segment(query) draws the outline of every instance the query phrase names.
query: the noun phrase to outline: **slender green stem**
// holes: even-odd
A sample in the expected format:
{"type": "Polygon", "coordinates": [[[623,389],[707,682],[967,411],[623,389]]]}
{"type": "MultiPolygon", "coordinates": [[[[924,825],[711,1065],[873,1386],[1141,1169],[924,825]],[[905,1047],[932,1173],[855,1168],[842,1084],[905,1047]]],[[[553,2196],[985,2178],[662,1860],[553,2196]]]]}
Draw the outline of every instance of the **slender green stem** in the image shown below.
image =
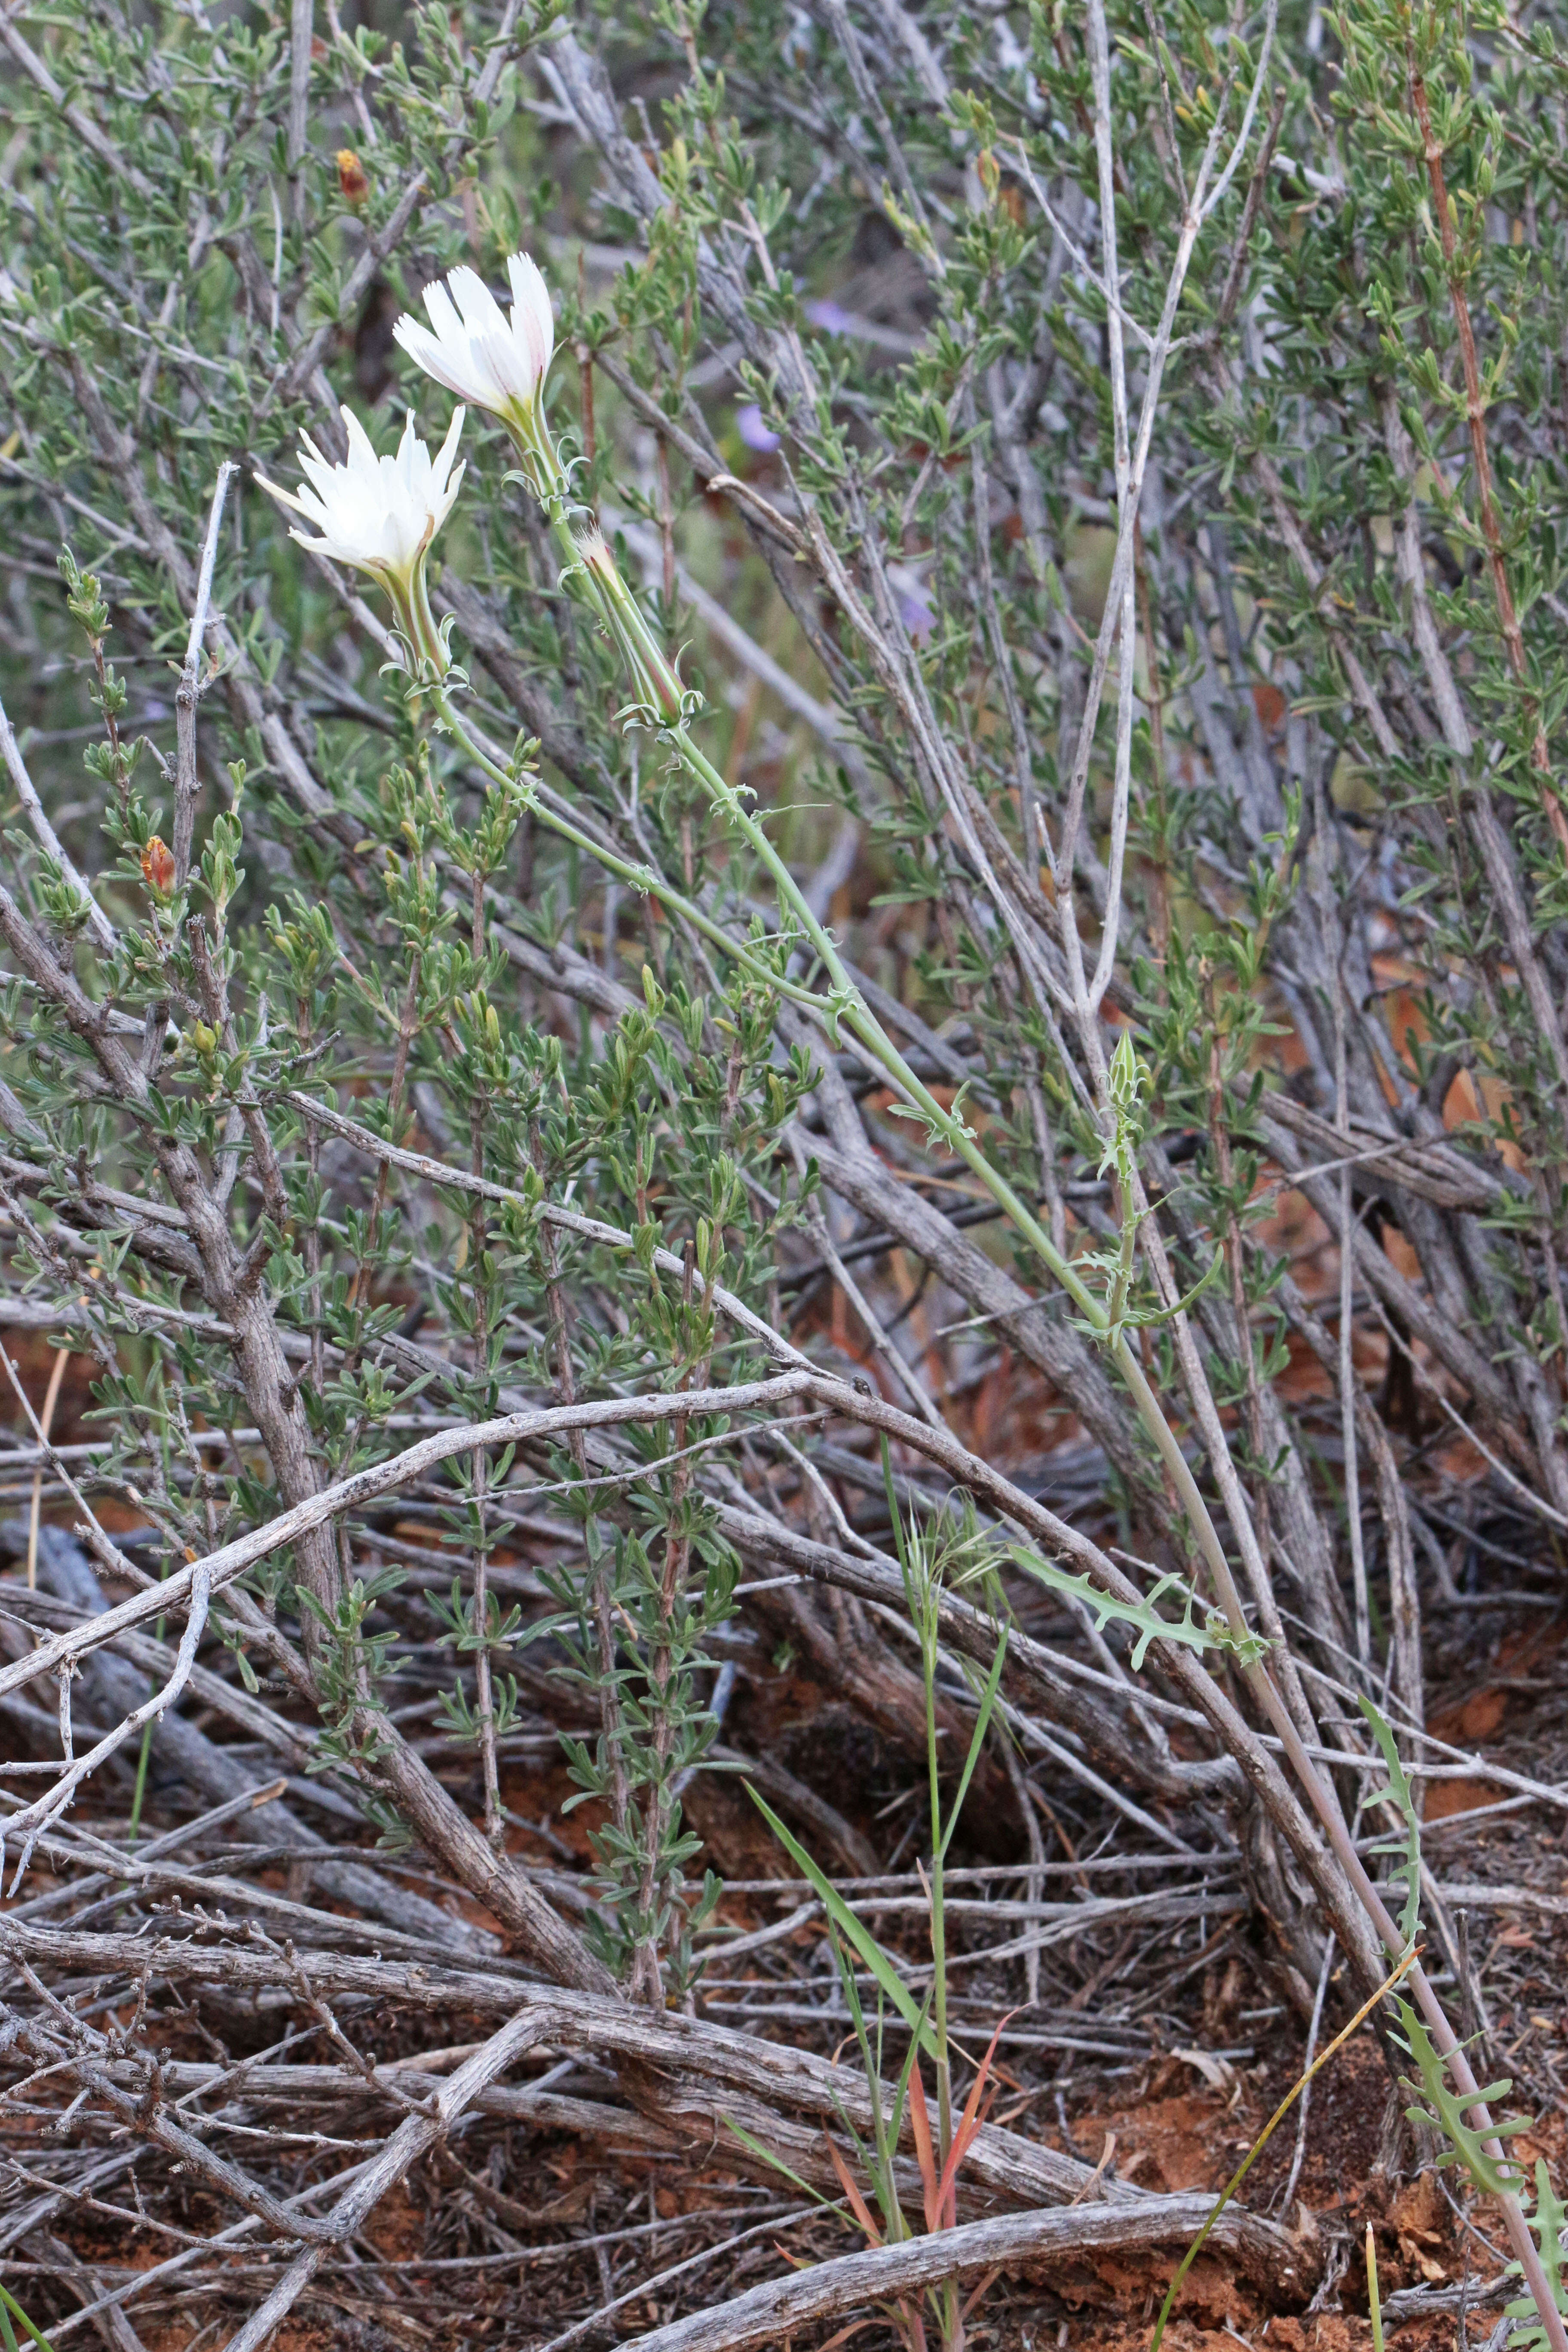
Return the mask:
{"type": "Polygon", "coordinates": [[[140,1746],[129,1822],[128,1843],[133,1847],[137,1841],[147,1781],[154,1724],[150,1720],[143,1727],[140,1746]]]}
{"type": "MultiPolygon", "coordinates": [[[[916,1074],[872,1013],[782,856],[733,789],[707,760],[681,725],[665,730],[689,772],[703,782],[763,860],[782,898],[803,923],[845,1005],[843,1017],[933,1130],[969,1166],[1094,1330],[1101,1335],[1173,1486],[1210,1569],[1233,1637],[1243,1642],[1250,1632],[1219,1533],[1178,1441],[1126,1336],[1110,1311],[1097,1298],[1002,1173],[994,1167],[965,1122],[940,1103],[916,1074]]],[[[1268,1682],[1260,1667],[1252,1670],[1264,1684],[1268,1682]]]]}
{"type": "MultiPolygon", "coordinates": [[[[763,985],[809,1010],[820,1012],[821,1001],[810,989],[795,982],[762,961],[696,902],[673,888],[656,869],[623,858],[582,827],[542,802],[533,802],[531,812],[543,824],[636,889],[658,898],[671,913],[678,914],[763,985]]],[[[432,698],[447,727],[479,767],[495,782],[509,785],[516,781],[466,724],[444,685],[431,688],[432,698]]]]}
{"type": "Polygon", "coordinates": [[[1384,2340],[1373,2225],[1369,2221],[1366,2227],[1365,2248],[1370,2314],[1373,2340],[1373,2352],[1384,2352],[1384,2340]]]}
{"type": "Polygon", "coordinates": [[[760,824],[680,726],[666,732],[691,774],[705,784],[764,863],[781,896],[804,925],[837,991],[847,1000],[843,1017],[933,1130],[969,1166],[1094,1330],[1103,1336],[1209,1564],[1232,1635],[1244,1641],[1249,1631],[1223,1544],[1181,1446],[1125,1335],[1002,1173],[992,1164],[965,1122],[940,1103],[905,1059],[872,1013],[791,872],[760,824]]]}
{"type": "Polygon", "coordinates": [[[937,2045],[936,2065],[939,2109],[939,2169],[945,2165],[952,2143],[952,2082],[947,2025],[947,1991],[945,1945],[943,1835],[941,1807],[935,1675],[937,1635],[933,1594],[921,1593],[923,1608],[920,1628],[923,1664],[932,1850],[930,1897],[933,1977],[933,2019],[937,2045]]]}
{"type": "MultiPolygon", "coordinates": [[[[910,1066],[870,1009],[833,940],[761,823],[745,807],[737,790],[707,760],[682,723],[665,730],[666,736],[689,773],[705,786],[763,864],[780,895],[799,921],[816,949],[841,1004],[844,1020],[895,1081],[908,1101],[972,1169],[1083,1313],[1100,1331],[1109,1328],[1108,1313],[1001,1172],[992,1165],[964,1121],[941,1103],[910,1066]]],[[[814,998],[819,1015],[837,1008],[814,998]]]]}
{"type": "MultiPolygon", "coordinates": [[[[133,1847],[137,1840],[145,1794],[155,1722],[151,1718],[142,1728],[129,1822],[129,1843],[133,1847]]],[[[155,1639],[162,1643],[164,1637],[165,1621],[161,1615],[155,1622],[155,1639]]],[[[150,1696],[157,1687],[155,1680],[149,1685],[150,1696]]],[[[166,1575],[167,1562],[163,1571],[166,1575]]]]}

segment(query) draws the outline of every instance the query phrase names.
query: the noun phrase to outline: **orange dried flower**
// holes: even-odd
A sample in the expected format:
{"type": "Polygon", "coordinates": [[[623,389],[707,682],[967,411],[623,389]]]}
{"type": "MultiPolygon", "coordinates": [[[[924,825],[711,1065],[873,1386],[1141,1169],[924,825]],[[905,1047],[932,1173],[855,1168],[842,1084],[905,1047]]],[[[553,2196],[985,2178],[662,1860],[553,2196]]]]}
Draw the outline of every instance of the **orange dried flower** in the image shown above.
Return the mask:
{"type": "Polygon", "coordinates": [[[141,866],[143,878],[150,888],[165,896],[174,890],[175,879],[175,865],[173,854],[159,835],[153,835],[145,845],[141,857],[141,866]]]}
{"type": "Polygon", "coordinates": [[[337,152],[335,158],[342,193],[347,202],[355,205],[362,204],[369,194],[370,184],[367,173],[359,155],[353,151],[346,147],[337,152]]]}

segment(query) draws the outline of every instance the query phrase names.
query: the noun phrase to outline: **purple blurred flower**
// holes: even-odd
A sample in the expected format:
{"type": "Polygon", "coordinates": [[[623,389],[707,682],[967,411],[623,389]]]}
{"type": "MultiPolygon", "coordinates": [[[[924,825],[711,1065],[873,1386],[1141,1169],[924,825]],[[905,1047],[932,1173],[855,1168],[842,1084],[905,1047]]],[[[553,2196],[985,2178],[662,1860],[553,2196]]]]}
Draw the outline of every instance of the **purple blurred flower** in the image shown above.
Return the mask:
{"type": "Polygon", "coordinates": [[[832,299],[814,299],[805,305],[805,314],[810,321],[826,333],[837,334],[853,332],[856,322],[852,315],[832,299]]]}
{"type": "Polygon", "coordinates": [[[905,627],[915,640],[921,641],[931,634],[935,623],[935,612],[920,575],[909,566],[898,565],[889,568],[889,581],[893,589],[897,609],[905,627]]]}
{"type": "Polygon", "coordinates": [[[764,425],[758,404],[751,403],[738,407],[735,415],[736,427],[745,446],[765,455],[778,448],[781,438],[764,425]]]}

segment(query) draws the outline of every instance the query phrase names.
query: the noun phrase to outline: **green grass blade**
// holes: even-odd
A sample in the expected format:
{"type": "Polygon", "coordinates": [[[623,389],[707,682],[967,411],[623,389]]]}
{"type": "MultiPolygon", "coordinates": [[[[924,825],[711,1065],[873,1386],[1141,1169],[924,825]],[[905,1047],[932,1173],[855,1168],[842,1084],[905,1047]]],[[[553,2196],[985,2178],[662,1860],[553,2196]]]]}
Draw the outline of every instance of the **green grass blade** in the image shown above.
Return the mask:
{"type": "Polygon", "coordinates": [[[50,2340],[30,2319],[21,2305],[4,2285],[0,2284],[0,2322],[3,2326],[8,2352],[16,2352],[15,2335],[9,2325],[10,2316],[14,2314],[40,2352],[55,2352],[50,2340]]]}
{"type": "Polygon", "coordinates": [[[951,1805],[941,1842],[941,1853],[943,1859],[958,1820],[976,1766],[996,1698],[1005,1660],[1010,1627],[1005,1624],[1001,1630],[997,1650],[980,1700],[975,1726],[958,1788],[951,1805]]]}
{"type": "Polygon", "coordinates": [[[889,1958],[823,1872],[749,1781],[743,1785],[779,1841],[815,1889],[837,1931],[860,1957],[900,2016],[933,2058],[936,2054],[935,2037],[925,2019],[924,2006],[917,2004],[889,1958]]]}
{"type": "Polygon", "coordinates": [[[733,2136],[752,2153],[789,2181],[812,2201],[826,2208],[831,2206],[835,2201],[825,2197],[797,2174],[774,2153],[727,2115],[721,2115],[721,2120],[733,2136]]]}

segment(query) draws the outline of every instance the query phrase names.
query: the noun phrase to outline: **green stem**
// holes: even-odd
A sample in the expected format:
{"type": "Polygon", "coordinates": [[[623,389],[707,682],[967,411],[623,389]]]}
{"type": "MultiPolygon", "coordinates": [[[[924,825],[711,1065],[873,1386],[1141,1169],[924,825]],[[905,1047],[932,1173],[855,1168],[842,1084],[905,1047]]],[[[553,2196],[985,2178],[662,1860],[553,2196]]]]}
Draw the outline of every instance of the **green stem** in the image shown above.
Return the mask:
{"type": "Polygon", "coordinates": [[[939,2108],[939,2170],[945,2166],[952,2143],[952,2084],[947,2027],[945,1948],[943,1836],[941,1810],[935,1675],[937,1627],[934,1622],[933,1595],[921,1595],[925,1605],[920,1628],[923,1663],[932,1850],[931,1890],[931,1930],[933,1962],[933,2019],[937,2045],[936,2065],[939,2108]]]}
{"type": "MultiPolygon", "coordinates": [[[[763,986],[807,1009],[821,1012],[820,999],[810,990],[793,982],[764,963],[696,902],[673,888],[655,869],[623,858],[585,830],[541,802],[533,802],[530,812],[550,829],[637,890],[656,898],[673,913],[679,915],[763,986]]],[[[446,726],[478,766],[496,782],[511,785],[516,780],[489,751],[465,723],[443,685],[431,688],[432,698],[446,726]]]]}
{"type": "Polygon", "coordinates": [[[866,1003],[832,940],[760,823],[742,804],[739,795],[698,749],[682,724],[665,731],[690,774],[704,783],[763,862],[779,892],[803,924],[837,991],[849,1001],[843,1017],[931,1128],[974,1173],[1094,1330],[1104,1338],[1210,1566],[1232,1634],[1244,1641],[1250,1632],[1218,1533],[1178,1442],[1124,1333],[1114,1328],[1111,1318],[1002,1173],[992,1165],[964,1121],[945,1108],[915,1073],[866,1003]]]}
{"type": "Polygon", "coordinates": [[[143,1727],[140,1745],[130,1818],[128,1843],[133,1847],[137,1840],[147,1780],[153,1728],[151,1719],[143,1727]]]}
{"type": "MultiPolygon", "coordinates": [[[[128,1843],[133,1847],[137,1840],[145,1793],[155,1721],[150,1718],[143,1727],[141,1740],[130,1817],[128,1843]]],[[[155,1622],[155,1639],[161,1643],[164,1638],[165,1620],[161,1615],[155,1622]]],[[[158,1687],[155,1679],[149,1684],[149,1696],[158,1687]]],[[[166,1560],[163,1573],[167,1574],[166,1560]]]]}
{"type": "MultiPolygon", "coordinates": [[[[944,1108],[918,1076],[870,1010],[827,931],[760,822],[744,807],[738,791],[709,762],[682,723],[663,730],[689,773],[702,783],[763,862],[782,898],[795,915],[818,954],[837,993],[846,1000],[844,1019],[897,1084],[900,1092],[959,1157],[963,1159],[1098,1331],[1109,1329],[1109,1315],[1004,1176],[987,1160],[964,1121],[944,1108]]],[[[820,999],[814,999],[819,1016],[824,1009],[820,999]]]]}

